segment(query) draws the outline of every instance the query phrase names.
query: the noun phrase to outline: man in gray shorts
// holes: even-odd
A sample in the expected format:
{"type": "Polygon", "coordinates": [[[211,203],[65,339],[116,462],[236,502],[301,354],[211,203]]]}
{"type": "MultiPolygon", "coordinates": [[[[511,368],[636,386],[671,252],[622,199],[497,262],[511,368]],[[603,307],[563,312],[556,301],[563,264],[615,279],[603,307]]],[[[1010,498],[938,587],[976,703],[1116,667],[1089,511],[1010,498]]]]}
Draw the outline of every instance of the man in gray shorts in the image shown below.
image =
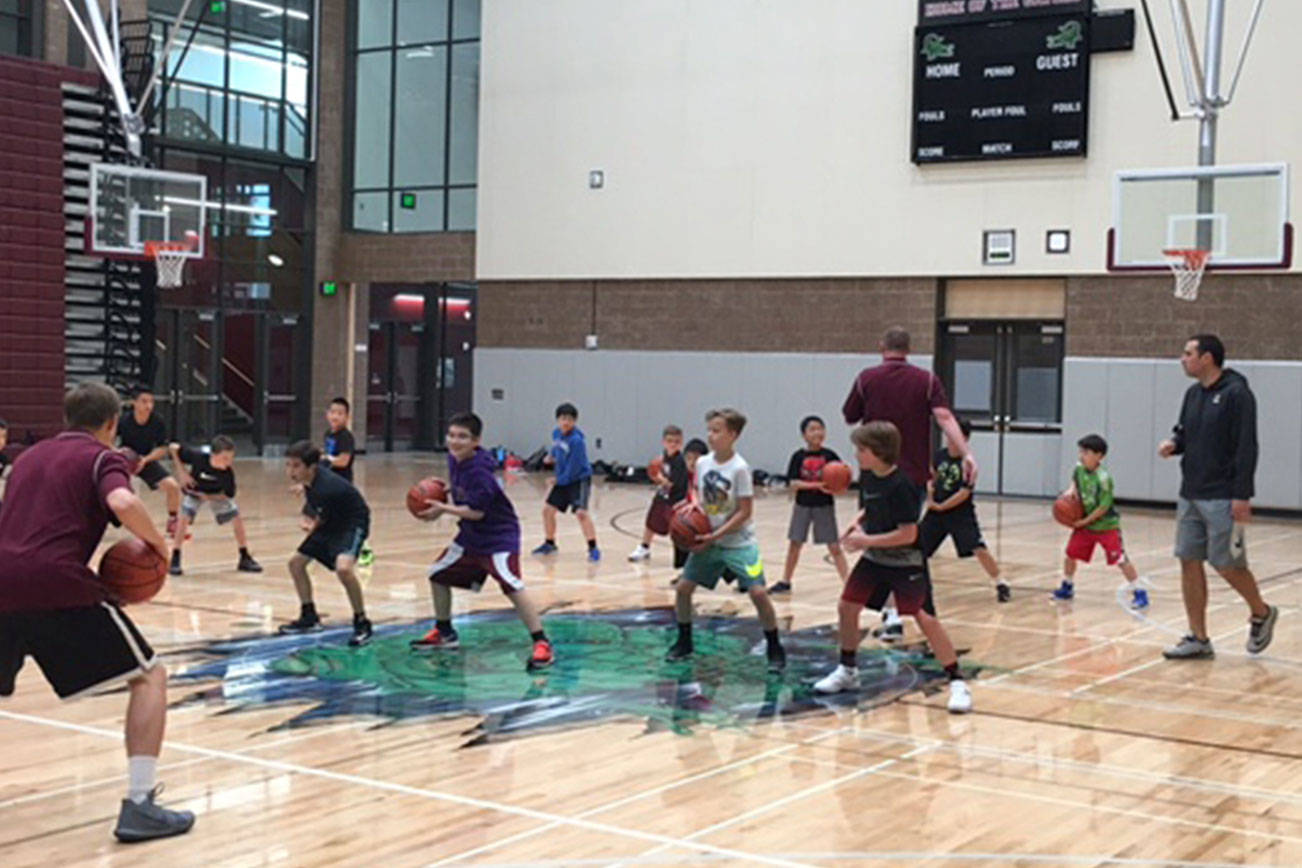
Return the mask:
{"type": "Polygon", "coordinates": [[[1199,381],[1187,390],[1173,436],[1159,445],[1159,456],[1181,455],[1182,478],[1178,501],[1175,555],[1181,562],[1182,592],[1191,632],[1162,653],[1169,659],[1212,658],[1214,654],[1206,624],[1208,591],[1203,562],[1207,561],[1243,597],[1251,612],[1247,652],[1261,653],[1271,642],[1279,610],[1262,599],[1254,576],[1248,567],[1243,526],[1251,520],[1251,504],[1258,453],[1255,398],[1242,374],[1223,368],[1225,352],[1222,342],[1213,334],[1199,334],[1186,341],[1181,361],[1185,374],[1199,381]]]}

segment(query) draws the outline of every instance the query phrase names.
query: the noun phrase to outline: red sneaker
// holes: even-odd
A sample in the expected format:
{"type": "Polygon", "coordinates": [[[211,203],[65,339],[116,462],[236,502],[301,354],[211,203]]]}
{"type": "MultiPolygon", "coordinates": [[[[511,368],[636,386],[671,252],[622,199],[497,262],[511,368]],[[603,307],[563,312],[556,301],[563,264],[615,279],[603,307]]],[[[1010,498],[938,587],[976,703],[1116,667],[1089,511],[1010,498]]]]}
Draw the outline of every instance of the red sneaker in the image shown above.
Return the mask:
{"type": "Polygon", "coordinates": [[[409,643],[412,650],[422,651],[431,650],[453,649],[459,647],[459,636],[454,632],[444,635],[435,627],[420,639],[413,640],[409,643]]]}
{"type": "Polygon", "coordinates": [[[552,644],[546,639],[534,641],[531,657],[527,664],[527,671],[536,671],[550,667],[555,662],[555,657],[552,644]]]}

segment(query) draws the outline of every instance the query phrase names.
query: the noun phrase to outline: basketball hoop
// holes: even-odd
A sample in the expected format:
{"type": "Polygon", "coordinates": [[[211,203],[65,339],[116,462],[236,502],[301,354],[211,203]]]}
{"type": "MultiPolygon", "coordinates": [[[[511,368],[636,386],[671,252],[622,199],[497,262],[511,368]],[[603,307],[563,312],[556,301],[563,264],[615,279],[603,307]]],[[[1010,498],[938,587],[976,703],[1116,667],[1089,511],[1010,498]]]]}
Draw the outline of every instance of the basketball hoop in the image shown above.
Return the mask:
{"type": "Polygon", "coordinates": [[[157,274],[157,287],[162,288],[175,288],[183,285],[183,273],[186,260],[193,249],[191,245],[185,242],[151,242],[144,243],[144,253],[155,261],[157,274]]]}
{"type": "Polygon", "coordinates": [[[1173,248],[1163,250],[1163,254],[1168,258],[1168,264],[1175,278],[1174,296],[1186,301],[1193,301],[1197,299],[1199,288],[1212,251],[1195,248],[1173,248]]]}

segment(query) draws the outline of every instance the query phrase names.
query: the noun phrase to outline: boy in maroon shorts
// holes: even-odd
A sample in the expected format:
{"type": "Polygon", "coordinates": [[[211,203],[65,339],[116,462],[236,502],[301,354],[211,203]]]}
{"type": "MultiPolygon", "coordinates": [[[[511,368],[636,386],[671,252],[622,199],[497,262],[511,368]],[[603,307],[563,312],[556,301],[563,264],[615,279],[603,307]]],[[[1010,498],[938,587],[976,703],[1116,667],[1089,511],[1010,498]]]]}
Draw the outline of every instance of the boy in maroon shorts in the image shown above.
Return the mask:
{"type": "Polygon", "coordinates": [[[1096,545],[1102,548],[1109,566],[1119,566],[1132,592],[1130,608],[1137,611],[1149,606],[1147,590],[1140,586],[1140,576],[1125,554],[1120,528],[1120,517],[1114,505],[1114,480],[1102,464],[1108,449],[1107,440],[1096,434],[1090,434],[1078,440],[1079,462],[1074,469],[1070,491],[1078,494],[1085,512],[1084,517],[1074,523],[1074,529],[1066,547],[1061,585],[1052,595],[1056,600],[1069,601],[1074,598],[1074,578],[1077,562],[1090,562],[1096,545]]]}
{"type": "Polygon", "coordinates": [[[522,583],[519,564],[520,526],[515,510],[495,476],[496,460],[479,446],[483,422],[471,412],[452,416],[445,440],[449,453],[450,503],[433,502],[420,517],[431,521],[446,513],[460,518],[459,531],[451,545],[442,553],[429,572],[435,611],[435,627],[423,637],[410,643],[413,650],[421,651],[457,648],[460,638],[452,625],[452,587],[478,591],[488,577],[494,579],[511,602],[535,643],[526,669],[533,671],[549,667],[554,661],[554,650],[542,627],[539,611],[522,583]]]}
{"type": "Polygon", "coordinates": [[[186,833],[194,823],[193,813],[168,811],[154,804],[156,769],[166,718],[166,671],[129,617],[110,601],[107,589],[87,564],[111,520],[124,526],[167,560],[167,543],[131,487],[132,466],[125,455],[113,449],[121,410],[117,392],[102,384],[81,384],[65,394],[64,411],[69,431],[31,446],[17,459],[7,493],[12,506],[0,515],[0,696],[12,695],[17,674],[30,654],[61,699],[124,681],[128,689],[125,735],[129,769],[128,795],[122,802],[114,834],[125,843],[186,833]]]}
{"type": "MultiPolygon", "coordinates": [[[[658,486],[646,516],[644,531],[641,542],[628,557],[629,562],[647,561],[651,555],[650,545],[654,535],[666,536],[669,532],[669,526],[675,507],[687,497],[690,475],[682,450],[683,444],[683,432],[677,425],[667,425],[662,432],[662,466],[659,474],[650,480],[658,486]]],[[[674,568],[680,568],[686,561],[688,552],[675,548],[674,568]]]]}
{"type": "Polygon", "coordinates": [[[926,562],[918,543],[918,517],[922,505],[919,491],[896,465],[900,449],[900,433],[892,422],[876,421],[856,427],[851,436],[862,471],[860,496],[861,512],[841,539],[844,550],[864,552],[846,582],[838,607],[840,649],[840,662],[836,669],[814,685],[814,689],[825,694],[860,688],[856,657],[860,637],[859,616],[865,605],[879,611],[893,592],[901,615],[912,615],[929,643],[936,660],[943,666],[950,680],[949,710],[955,714],[971,711],[972,697],[959,669],[955,648],[935,613],[926,562]]]}

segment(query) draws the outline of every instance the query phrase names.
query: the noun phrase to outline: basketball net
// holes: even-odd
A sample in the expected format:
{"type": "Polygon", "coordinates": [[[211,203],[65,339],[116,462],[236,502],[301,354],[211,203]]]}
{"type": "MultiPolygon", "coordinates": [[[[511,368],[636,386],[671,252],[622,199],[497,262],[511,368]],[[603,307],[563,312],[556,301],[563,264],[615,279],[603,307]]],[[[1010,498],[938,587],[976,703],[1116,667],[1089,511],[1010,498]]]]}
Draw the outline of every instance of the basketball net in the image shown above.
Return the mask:
{"type": "Polygon", "coordinates": [[[1175,278],[1174,294],[1176,298],[1187,301],[1193,301],[1197,299],[1199,289],[1210,255],[1210,251],[1196,248],[1175,248],[1162,251],[1168,259],[1168,264],[1175,278]]]}
{"type": "Polygon", "coordinates": [[[156,265],[158,288],[175,288],[182,285],[184,268],[188,254],[192,249],[190,244],[183,242],[146,242],[144,248],[146,255],[153,259],[156,265]]]}

